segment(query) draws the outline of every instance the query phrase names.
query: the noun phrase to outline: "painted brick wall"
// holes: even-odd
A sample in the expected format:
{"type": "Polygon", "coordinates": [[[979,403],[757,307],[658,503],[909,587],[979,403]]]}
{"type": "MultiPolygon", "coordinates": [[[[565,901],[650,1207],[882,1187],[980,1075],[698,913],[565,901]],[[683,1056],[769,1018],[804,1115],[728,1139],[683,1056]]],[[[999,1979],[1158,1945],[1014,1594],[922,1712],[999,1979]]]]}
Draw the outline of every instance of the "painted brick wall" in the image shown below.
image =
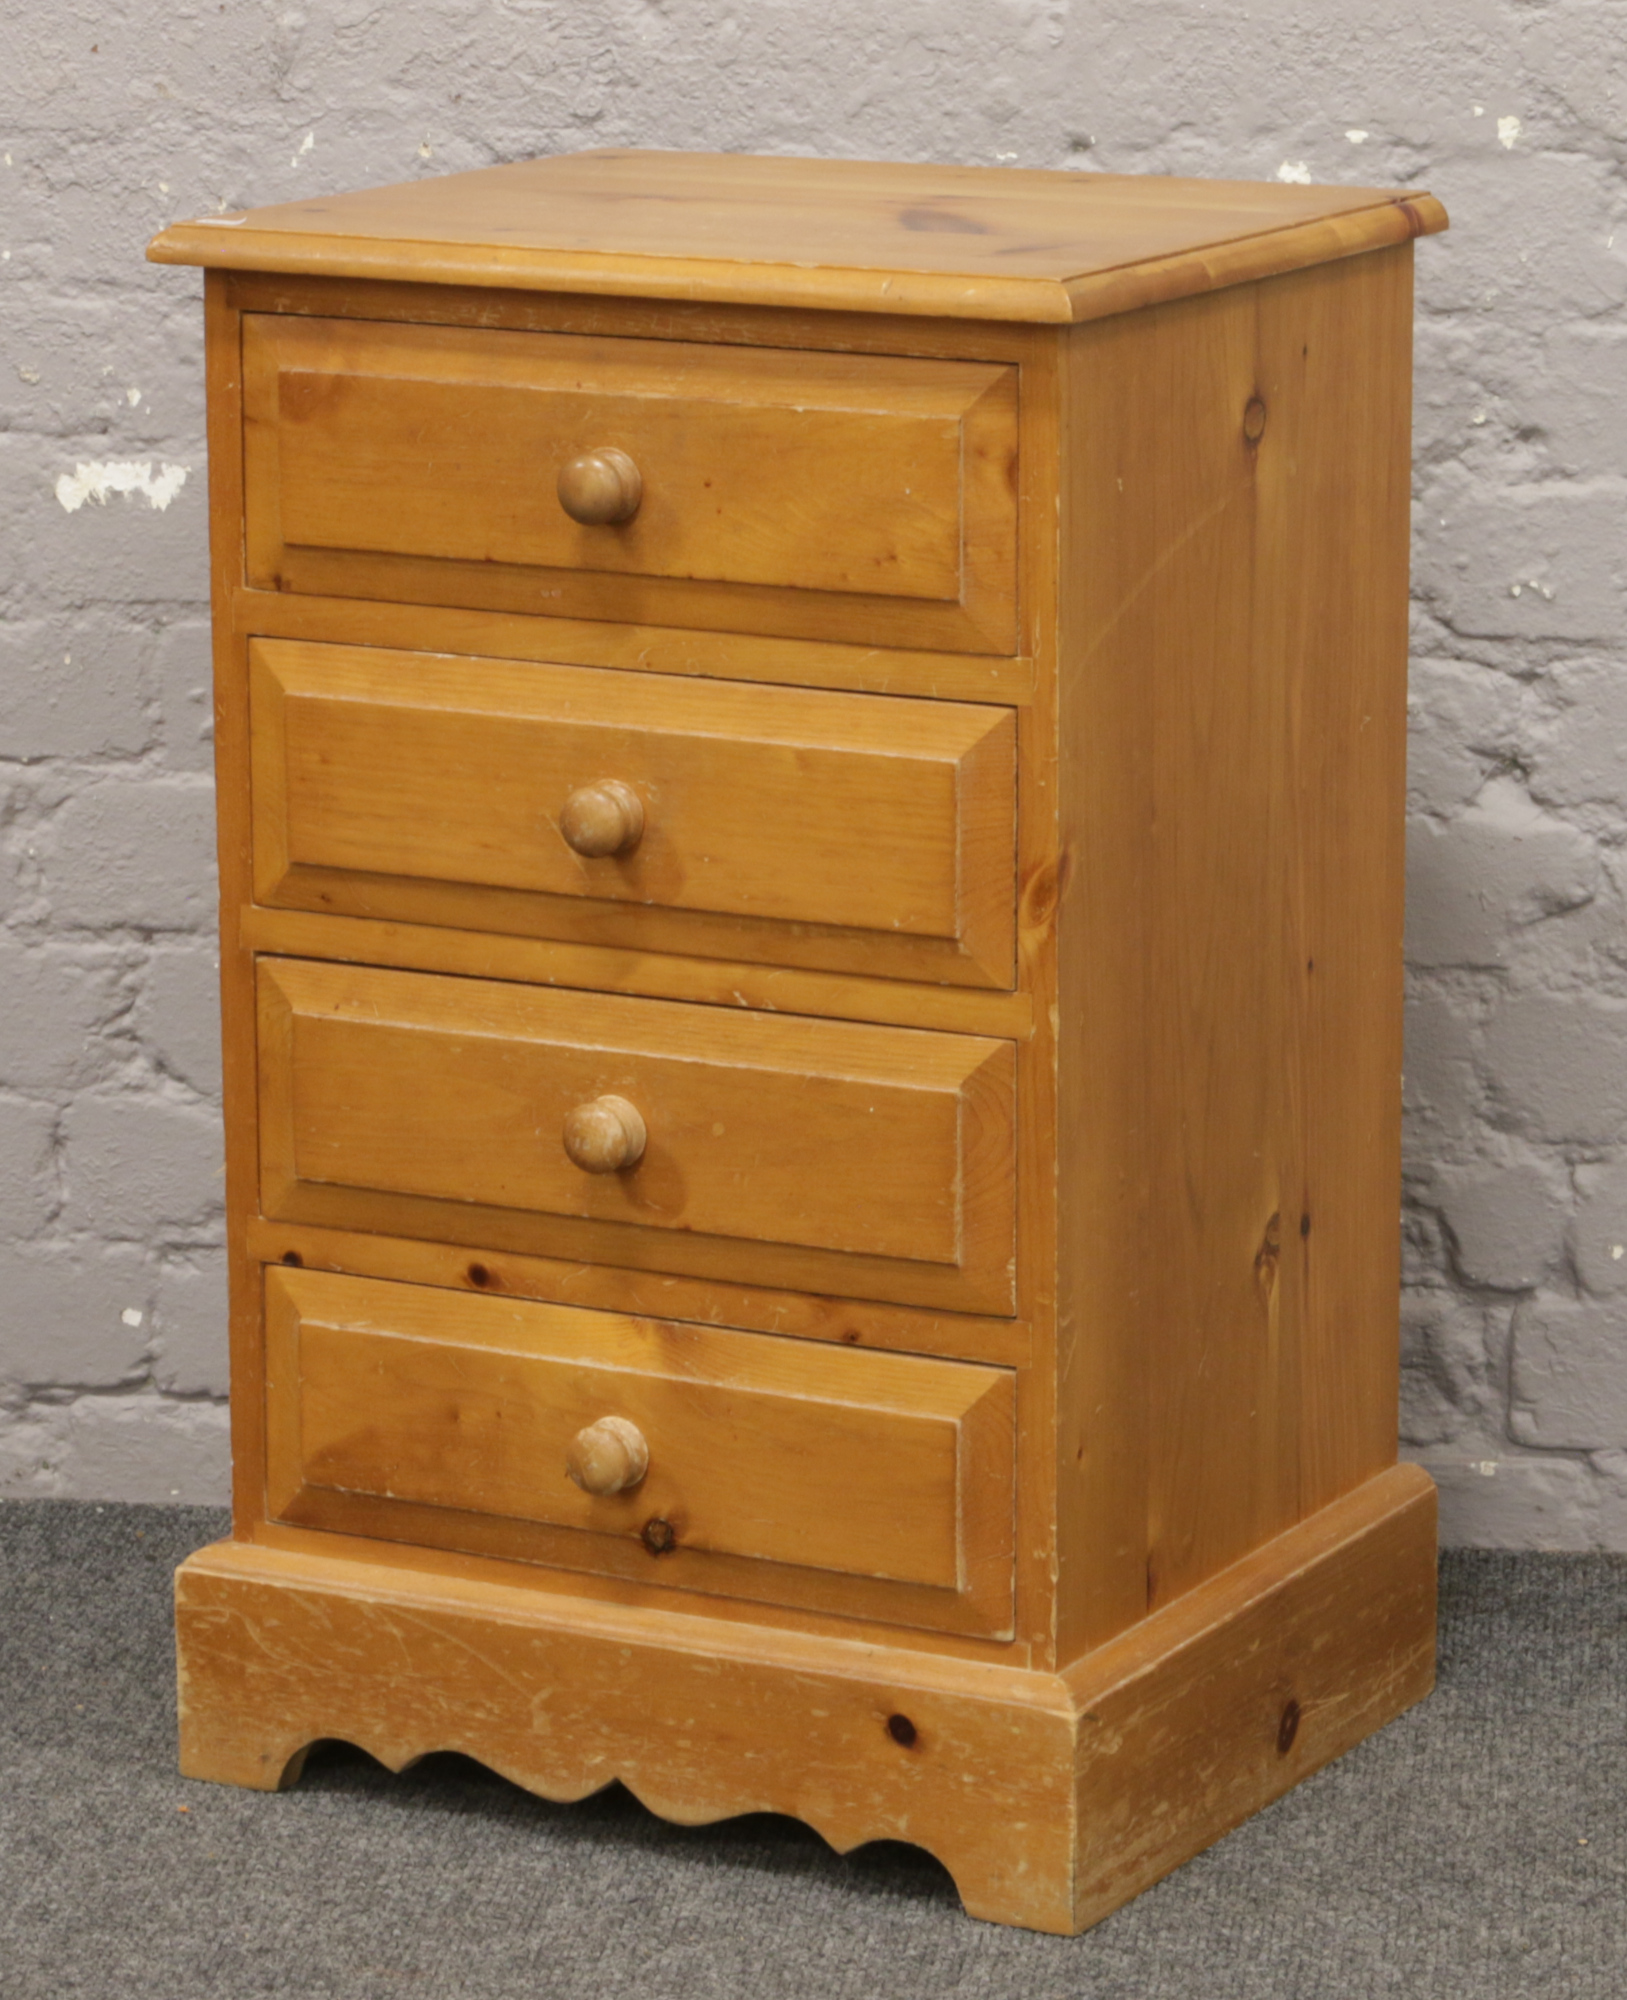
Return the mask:
{"type": "Polygon", "coordinates": [[[1404,1434],[1442,1481],[1449,1538],[1508,1546],[1627,1546],[1627,948],[1621,926],[1627,747],[1623,582],[1627,485],[1627,71],[1619,0],[1435,0],[1431,6],[1035,0],[316,0],[302,7],[196,0],[59,0],[0,26],[6,104],[0,173],[0,842],[0,1492],[195,1500],[223,1494],[226,1468],[204,586],[204,476],[197,274],[145,267],[142,243],[166,218],[607,143],[1429,186],[1448,202],[1456,231],[1419,250],[1419,289],[1404,1434]]]}

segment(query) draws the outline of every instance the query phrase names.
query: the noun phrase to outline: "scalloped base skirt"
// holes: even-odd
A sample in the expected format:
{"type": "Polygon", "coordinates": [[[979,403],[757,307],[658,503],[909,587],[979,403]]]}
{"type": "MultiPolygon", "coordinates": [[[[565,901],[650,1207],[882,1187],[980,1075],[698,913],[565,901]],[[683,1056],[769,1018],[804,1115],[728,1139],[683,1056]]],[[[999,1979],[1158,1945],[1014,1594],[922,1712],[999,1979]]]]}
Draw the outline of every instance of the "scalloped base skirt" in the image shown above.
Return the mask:
{"type": "Polygon", "coordinates": [[[688,1611],[625,1607],[487,1580],[227,1541],[200,1552],[176,1576],[183,1773],[271,1791],[293,1783],[311,1742],[343,1738],[398,1770],[431,1751],[461,1751],[552,1801],[578,1800],[619,1779],[658,1815],[691,1824],[766,1810],[802,1819],[842,1852],[882,1837],[920,1844],[947,1866],[971,1915],[1056,1933],[1080,1932],[1426,1694],[1434,1681],[1434,1488],[1418,1469],[1401,1465],[1373,1480],[1059,1674],[717,1620],[688,1611]]]}

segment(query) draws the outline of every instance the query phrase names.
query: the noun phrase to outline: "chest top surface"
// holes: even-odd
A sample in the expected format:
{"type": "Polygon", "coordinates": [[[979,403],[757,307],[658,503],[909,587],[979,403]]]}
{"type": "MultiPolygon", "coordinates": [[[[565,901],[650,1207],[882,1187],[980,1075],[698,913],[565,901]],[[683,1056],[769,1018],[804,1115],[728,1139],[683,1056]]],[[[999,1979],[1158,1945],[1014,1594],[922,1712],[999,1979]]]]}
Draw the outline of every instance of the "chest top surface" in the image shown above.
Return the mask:
{"type": "Polygon", "coordinates": [[[1446,227],[1441,204],[1421,191],[634,150],[596,150],[174,223],[149,248],[153,261],[298,274],[326,274],[768,305],[820,305],[870,311],[1048,322],[1089,319],[1394,243],[1446,227]]]}

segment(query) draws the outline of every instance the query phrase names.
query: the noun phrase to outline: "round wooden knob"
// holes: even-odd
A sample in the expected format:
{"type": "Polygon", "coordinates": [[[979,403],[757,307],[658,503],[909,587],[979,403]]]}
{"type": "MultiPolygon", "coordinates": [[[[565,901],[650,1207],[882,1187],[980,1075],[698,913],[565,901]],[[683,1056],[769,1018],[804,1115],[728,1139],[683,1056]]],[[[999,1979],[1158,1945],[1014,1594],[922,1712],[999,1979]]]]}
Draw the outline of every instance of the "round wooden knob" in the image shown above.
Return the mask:
{"type": "Polygon", "coordinates": [[[611,1173],[635,1166],[644,1153],[647,1135],[643,1117],[629,1101],[617,1095],[605,1095],[573,1108],[566,1116],[563,1131],[563,1145],[572,1162],[589,1173],[611,1173]]]}
{"type": "Polygon", "coordinates": [[[635,1488],[645,1476],[650,1456],[645,1438],[634,1423],[617,1416],[607,1416],[579,1431],[567,1450],[566,1469],[570,1478],[583,1490],[593,1495],[608,1496],[635,1488]]]}
{"type": "Polygon", "coordinates": [[[638,510],[642,495],[642,480],[636,463],[624,452],[612,446],[582,454],[565,465],[558,476],[557,490],[561,506],[572,519],[583,525],[611,525],[629,522],[638,510]]]}
{"type": "Polygon", "coordinates": [[[573,791],[564,803],[559,820],[560,831],[567,844],[581,856],[593,858],[625,853],[637,844],[644,830],[644,808],[638,794],[621,780],[609,779],[573,791]]]}

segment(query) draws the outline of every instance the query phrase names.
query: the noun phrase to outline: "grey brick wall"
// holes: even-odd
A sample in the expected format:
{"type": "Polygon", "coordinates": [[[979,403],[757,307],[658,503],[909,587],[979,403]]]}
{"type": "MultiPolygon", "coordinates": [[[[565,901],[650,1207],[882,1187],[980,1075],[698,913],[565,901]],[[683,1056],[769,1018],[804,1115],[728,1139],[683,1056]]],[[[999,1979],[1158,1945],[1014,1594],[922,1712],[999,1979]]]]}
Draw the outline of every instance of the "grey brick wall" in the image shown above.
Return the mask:
{"type": "Polygon", "coordinates": [[[143,265],[142,243],[167,218],[596,144],[623,143],[1428,186],[1447,200],[1456,229],[1419,252],[1404,1435],[1442,1482],[1448,1537],[1493,1545],[1627,1548],[1627,945],[1621,929],[1627,757],[1623,533],[1627,478],[1627,80],[1619,0],[1456,0],[1209,6],[1186,0],[584,0],[309,0],[309,5],[83,0],[66,9],[12,9],[1,31],[0,293],[5,301],[0,379],[0,1065],[0,1491],[193,1500],[220,1496],[226,1469],[204,587],[204,468],[197,276],[143,265]]]}

